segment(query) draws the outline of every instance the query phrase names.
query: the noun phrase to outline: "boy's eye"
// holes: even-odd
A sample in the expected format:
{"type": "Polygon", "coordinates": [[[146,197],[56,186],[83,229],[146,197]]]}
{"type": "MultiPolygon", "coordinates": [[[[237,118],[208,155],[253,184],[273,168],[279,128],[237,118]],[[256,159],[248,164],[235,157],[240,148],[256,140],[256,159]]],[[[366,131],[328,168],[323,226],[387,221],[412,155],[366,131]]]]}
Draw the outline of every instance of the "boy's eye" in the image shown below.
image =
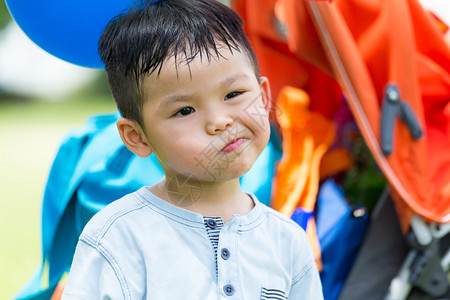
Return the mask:
{"type": "Polygon", "coordinates": [[[174,114],[174,116],[185,116],[190,114],[194,112],[194,109],[191,107],[185,107],[181,109],[174,114]]]}
{"type": "Polygon", "coordinates": [[[238,91],[233,91],[235,92],[228,93],[225,97],[224,99],[227,100],[235,97],[238,96],[244,92],[238,91]]]}

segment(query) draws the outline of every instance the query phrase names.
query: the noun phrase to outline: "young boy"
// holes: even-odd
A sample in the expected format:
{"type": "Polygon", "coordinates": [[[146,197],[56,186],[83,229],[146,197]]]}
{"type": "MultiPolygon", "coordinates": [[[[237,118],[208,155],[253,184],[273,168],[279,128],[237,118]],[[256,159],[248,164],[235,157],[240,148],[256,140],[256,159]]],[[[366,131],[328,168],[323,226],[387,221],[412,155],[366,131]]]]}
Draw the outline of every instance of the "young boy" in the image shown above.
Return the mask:
{"type": "Polygon", "coordinates": [[[270,105],[269,80],[260,76],[255,55],[243,31],[241,20],[230,8],[212,0],[159,0],[139,7],[117,17],[109,23],[101,38],[99,47],[114,98],[123,117],[116,122],[120,135],[129,150],[142,157],[154,154],[162,166],[166,177],[152,187],[145,187],[110,204],[91,219],[81,235],[62,299],[313,299],[322,299],[321,285],[310,247],[302,229],[289,219],[260,203],[255,197],[242,191],[239,184],[239,177],[246,173],[263,150],[269,139],[268,113],[270,105]]]}

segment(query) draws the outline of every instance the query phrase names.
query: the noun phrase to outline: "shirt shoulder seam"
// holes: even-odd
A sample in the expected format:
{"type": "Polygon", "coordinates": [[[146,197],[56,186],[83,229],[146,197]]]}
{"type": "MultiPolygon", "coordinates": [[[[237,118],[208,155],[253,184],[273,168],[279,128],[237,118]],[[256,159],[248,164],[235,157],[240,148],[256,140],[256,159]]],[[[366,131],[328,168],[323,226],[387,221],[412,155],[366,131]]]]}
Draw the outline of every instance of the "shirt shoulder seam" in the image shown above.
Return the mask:
{"type": "Polygon", "coordinates": [[[87,236],[82,234],[80,237],[80,241],[85,243],[86,245],[91,247],[97,251],[108,263],[114,271],[115,275],[118,280],[120,284],[124,299],[131,299],[131,296],[129,288],[125,278],[117,262],[112,255],[108,252],[106,248],[99,244],[95,241],[87,236]]]}
{"type": "MultiPolygon", "coordinates": [[[[138,204],[131,208],[124,210],[120,210],[115,213],[108,218],[99,231],[95,239],[89,238],[89,240],[90,240],[96,244],[100,245],[102,240],[109,230],[114,224],[118,219],[128,214],[146,207],[143,203],[139,201],[138,204]]],[[[86,236],[88,235],[83,235],[86,236]]]]}
{"type": "Polygon", "coordinates": [[[266,210],[266,214],[277,218],[281,221],[287,224],[292,227],[297,229],[301,229],[301,227],[296,223],[292,220],[281,214],[275,211],[266,210]]]}
{"type": "Polygon", "coordinates": [[[291,284],[295,284],[302,279],[305,275],[305,274],[309,272],[313,266],[313,265],[311,262],[308,264],[295,276],[294,277],[292,281],[293,283],[291,284]]]}

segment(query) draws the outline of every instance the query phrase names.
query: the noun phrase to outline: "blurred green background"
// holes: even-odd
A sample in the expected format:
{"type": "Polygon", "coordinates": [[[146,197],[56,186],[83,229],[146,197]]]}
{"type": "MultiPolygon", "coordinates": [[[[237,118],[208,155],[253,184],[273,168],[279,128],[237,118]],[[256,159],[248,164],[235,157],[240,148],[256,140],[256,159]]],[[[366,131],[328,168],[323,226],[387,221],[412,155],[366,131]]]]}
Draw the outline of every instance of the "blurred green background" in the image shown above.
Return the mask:
{"type": "Polygon", "coordinates": [[[0,149],[0,190],[2,194],[0,201],[0,299],[9,299],[22,287],[38,265],[41,258],[41,248],[40,217],[43,191],[51,164],[61,141],[67,130],[82,127],[87,117],[94,113],[110,112],[114,110],[113,100],[107,96],[72,97],[56,102],[47,102],[41,99],[19,99],[9,95],[0,97],[0,135],[2,139],[0,149]]]}
{"type": "Polygon", "coordinates": [[[0,299],[11,299],[26,283],[40,263],[41,257],[41,213],[42,197],[50,167],[61,142],[68,130],[83,127],[88,115],[115,111],[115,105],[108,89],[105,76],[101,70],[90,70],[68,64],[46,54],[25,37],[13,24],[6,9],[4,1],[0,1],[0,168],[0,242],[0,299]],[[23,51],[22,44],[27,42],[27,47],[36,48],[32,54],[17,58],[17,52],[23,51]],[[36,82],[25,81],[13,87],[10,83],[17,74],[36,82]],[[31,64],[42,56],[45,71],[39,72],[39,68],[31,64]],[[40,87],[34,95],[33,87],[41,85],[45,80],[48,85],[45,89],[40,87]],[[15,38],[22,34],[20,46],[14,46],[15,38]],[[10,62],[11,66],[6,66],[5,62],[10,62]],[[46,69],[47,61],[51,62],[46,69]],[[62,89],[63,84],[68,88],[62,89]]]}

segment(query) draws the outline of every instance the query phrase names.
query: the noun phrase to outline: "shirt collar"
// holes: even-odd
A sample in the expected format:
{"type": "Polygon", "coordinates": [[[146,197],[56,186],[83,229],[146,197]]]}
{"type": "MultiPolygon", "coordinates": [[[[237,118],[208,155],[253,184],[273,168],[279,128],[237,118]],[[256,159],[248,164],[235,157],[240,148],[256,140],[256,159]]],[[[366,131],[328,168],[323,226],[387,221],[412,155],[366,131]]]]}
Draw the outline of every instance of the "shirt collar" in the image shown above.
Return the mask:
{"type": "MultiPolygon", "coordinates": [[[[136,192],[144,202],[163,215],[176,221],[192,227],[204,228],[204,219],[202,215],[198,213],[176,206],[158,197],[151,192],[148,187],[143,187],[136,192]]],[[[245,215],[233,215],[231,219],[226,223],[235,224],[241,232],[243,229],[244,231],[249,230],[257,225],[262,218],[263,214],[262,205],[254,194],[248,193],[254,203],[253,209],[245,215]]]]}

